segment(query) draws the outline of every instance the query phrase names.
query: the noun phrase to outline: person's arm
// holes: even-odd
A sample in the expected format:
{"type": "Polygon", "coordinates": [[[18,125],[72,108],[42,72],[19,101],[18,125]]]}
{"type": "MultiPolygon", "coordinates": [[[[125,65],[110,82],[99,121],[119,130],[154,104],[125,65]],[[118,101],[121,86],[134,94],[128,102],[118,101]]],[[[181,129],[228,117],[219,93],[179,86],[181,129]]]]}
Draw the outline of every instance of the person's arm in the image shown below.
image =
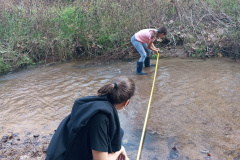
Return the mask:
{"type": "Polygon", "coordinates": [[[151,38],[148,44],[148,48],[153,51],[154,51],[157,55],[158,51],[160,51],[160,49],[155,47],[153,43],[155,41],[152,39],[151,38]]]}
{"type": "Polygon", "coordinates": [[[103,152],[92,150],[93,158],[93,160],[117,160],[115,159],[120,160],[129,160],[129,159],[126,154],[125,148],[122,146],[120,151],[118,151],[114,153],[103,152]]]}

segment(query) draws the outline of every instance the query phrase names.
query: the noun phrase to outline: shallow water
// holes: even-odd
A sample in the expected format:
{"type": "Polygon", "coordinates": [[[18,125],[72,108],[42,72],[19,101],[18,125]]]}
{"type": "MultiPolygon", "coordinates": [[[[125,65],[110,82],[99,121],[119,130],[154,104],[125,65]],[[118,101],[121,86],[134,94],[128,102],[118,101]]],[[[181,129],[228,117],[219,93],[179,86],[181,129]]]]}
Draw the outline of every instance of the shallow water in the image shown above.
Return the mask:
{"type": "MultiPolygon", "coordinates": [[[[204,61],[199,60],[181,59],[160,59],[151,106],[151,111],[148,123],[148,127],[142,152],[142,159],[165,160],[171,159],[184,160],[190,159],[197,160],[207,159],[207,154],[200,151],[208,149],[212,160],[217,160],[240,159],[240,127],[239,123],[240,119],[240,64],[224,59],[211,59],[204,61]]],[[[75,99],[82,96],[94,95],[101,86],[109,81],[114,77],[120,75],[127,75],[135,81],[137,88],[136,93],[127,107],[127,111],[119,110],[121,125],[125,132],[123,144],[126,148],[130,159],[136,159],[138,148],[153,81],[154,71],[154,67],[142,69],[149,74],[146,76],[135,75],[136,62],[124,62],[92,67],[82,67],[87,62],[71,62],[67,63],[24,70],[6,75],[0,77],[0,137],[11,132],[24,135],[28,132],[35,134],[45,135],[53,132],[64,117],[68,115],[75,99]]]]}

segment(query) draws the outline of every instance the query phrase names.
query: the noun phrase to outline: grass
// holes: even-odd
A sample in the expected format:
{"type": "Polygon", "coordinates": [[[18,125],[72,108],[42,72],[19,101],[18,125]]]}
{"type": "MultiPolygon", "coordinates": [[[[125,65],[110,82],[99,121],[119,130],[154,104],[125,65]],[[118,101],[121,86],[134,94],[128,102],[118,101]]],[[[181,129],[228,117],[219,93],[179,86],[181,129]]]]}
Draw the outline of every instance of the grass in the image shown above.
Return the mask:
{"type": "MultiPolygon", "coordinates": [[[[214,20],[215,24],[209,27],[225,27],[229,31],[225,34],[231,38],[234,43],[239,44],[240,38],[239,39],[240,32],[238,28],[240,19],[240,2],[237,0],[209,0],[205,1],[206,5],[200,1],[178,1],[174,2],[167,0],[158,0],[144,3],[140,0],[135,1],[129,0],[114,1],[110,0],[80,0],[70,1],[66,0],[49,2],[48,0],[43,0],[39,1],[35,0],[30,1],[24,0],[19,3],[14,0],[2,1],[0,8],[0,61],[0,71],[6,71],[13,70],[19,67],[40,62],[45,63],[49,61],[60,61],[74,58],[78,55],[96,56],[108,52],[112,52],[117,48],[125,48],[130,41],[131,36],[140,29],[152,27],[157,28],[163,25],[167,26],[170,32],[174,33],[176,29],[189,34],[193,35],[193,40],[185,40],[193,42],[197,40],[204,41],[204,37],[200,34],[204,29],[205,24],[214,20]],[[81,48],[81,52],[76,49],[81,48]]],[[[195,54],[203,56],[202,50],[195,54]]]]}

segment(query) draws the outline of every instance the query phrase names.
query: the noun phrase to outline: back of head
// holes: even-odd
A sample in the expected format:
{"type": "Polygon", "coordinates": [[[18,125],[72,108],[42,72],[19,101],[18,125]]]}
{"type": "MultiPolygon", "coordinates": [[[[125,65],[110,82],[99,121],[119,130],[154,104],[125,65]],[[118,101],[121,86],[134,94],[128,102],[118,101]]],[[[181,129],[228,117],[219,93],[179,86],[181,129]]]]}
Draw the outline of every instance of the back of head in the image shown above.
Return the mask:
{"type": "Polygon", "coordinates": [[[167,35],[167,28],[165,27],[160,27],[158,31],[158,34],[161,34],[164,33],[162,34],[167,35]]]}
{"type": "Polygon", "coordinates": [[[134,95],[135,89],[135,85],[133,80],[124,76],[120,76],[115,78],[111,81],[112,82],[105,85],[98,90],[98,96],[107,95],[108,95],[111,100],[113,104],[119,104],[123,102],[128,100],[129,99],[134,95]]]}

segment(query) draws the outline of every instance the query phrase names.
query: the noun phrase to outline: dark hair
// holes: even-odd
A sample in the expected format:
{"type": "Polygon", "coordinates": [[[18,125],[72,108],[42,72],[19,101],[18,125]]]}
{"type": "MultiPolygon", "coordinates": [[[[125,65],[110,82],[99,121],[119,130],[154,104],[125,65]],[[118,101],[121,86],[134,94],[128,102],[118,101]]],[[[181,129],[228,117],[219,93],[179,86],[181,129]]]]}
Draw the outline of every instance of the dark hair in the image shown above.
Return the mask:
{"type": "Polygon", "coordinates": [[[129,78],[122,76],[120,76],[115,78],[111,81],[112,82],[105,85],[98,90],[98,96],[108,95],[111,100],[113,104],[119,104],[123,102],[128,100],[129,99],[134,95],[135,89],[135,84],[133,80],[129,78]]]}
{"type": "Polygon", "coordinates": [[[157,39],[159,33],[160,34],[164,33],[162,34],[167,35],[167,28],[165,27],[160,27],[159,30],[155,31],[157,30],[149,30],[153,32],[151,34],[151,38],[152,38],[156,37],[157,39]]]}
{"type": "Polygon", "coordinates": [[[167,35],[167,28],[165,27],[160,27],[157,32],[159,33],[157,34],[161,34],[164,33],[162,34],[167,35]]]}

